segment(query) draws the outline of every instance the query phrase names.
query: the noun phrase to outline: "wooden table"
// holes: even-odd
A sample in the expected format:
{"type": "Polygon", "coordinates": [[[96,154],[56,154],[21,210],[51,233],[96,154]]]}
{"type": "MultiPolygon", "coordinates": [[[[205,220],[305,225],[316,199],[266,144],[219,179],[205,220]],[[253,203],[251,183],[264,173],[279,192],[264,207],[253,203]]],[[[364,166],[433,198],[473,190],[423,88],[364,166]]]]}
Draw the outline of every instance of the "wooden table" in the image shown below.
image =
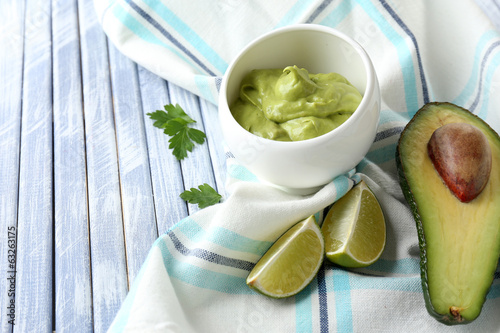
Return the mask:
{"type": "MultiPolygon", "coordinates": [[[[225,161],[215,106],[161,79],[123,56],[106,38],[97,20],[92,0],[66,0],[40,1],[2,0],[0,6],[0,277],[0,331],[5,332],[103,332],[108,328],[155,239],[178,221],[197,210],[197,206],[185,203],[178,195],[185,189],[208,183],[224,196],[225,161]],[[155,127],[147,115],[169,103],[178,103],[197,121],[196,126],[207,134],[207,143],[197,147],[184,161],[178,162],[168,148],[168,137],[155,127]]],[[[482,5],[499,0],[478,0],[482,5]]]]}
{"type": "Polygon", "coordinates": [[[178,197],[186,189],[207,183],[224,195],[223,178],[225,174],[224,154],[215,106],[154,75],[123,56],[106,38],[97,20],[92,1],[57,0],[49,1],[0,1],[0,189],[0,280],[0,319],[2,332],[101,332],[106,331],[125,297],[153,242],[172,225],[197,210],[197,206],[188,204],[178,197]],[[207,133],[207,143],[197,147],[180,163],[168,148],[168,136],[152,125],[153,121],[146,115],[170,103],[178,103],[197,122],[195,127],[207,133]]]}

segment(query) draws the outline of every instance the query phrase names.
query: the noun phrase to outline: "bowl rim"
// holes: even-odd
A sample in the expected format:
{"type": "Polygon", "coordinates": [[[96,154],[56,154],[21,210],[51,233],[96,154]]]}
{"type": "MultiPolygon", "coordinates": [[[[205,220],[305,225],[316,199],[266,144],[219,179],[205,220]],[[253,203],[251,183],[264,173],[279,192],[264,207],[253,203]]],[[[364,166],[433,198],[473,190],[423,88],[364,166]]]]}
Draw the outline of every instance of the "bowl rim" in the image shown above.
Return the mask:
{"type": "Polygon", "coordinates": [[[357,118],[362,117],[365,112],[370,108],[369,104],[373,96],[379,88],[375,70],[372,62],[369,56],[363,47],[355,40],[339,30],[329,27],[317,24],[300,23],[287,26],[270,31],[256,38],[244,47],[231,62],[224,74],[221,84],[219,94],[219,111],[221,108],[221,103],[223,103],[222,112],[228,113],[229,121],[235,124],[238,131],[249,138],[257,138],[261,140],[265,140],[266,144],[276,145],[282,148],[297,148],[301,146],[308,147],[312,145],[320,144],[333,138],[340,135],[348,129],[351,123],[355,122],[357,118]],[[240,59],[252,48],[265,40],[281,34],[290,33],[303,30],[321,32],[330,34],[343,40],[349,44],[356,52],[360,57],[363,64],[366,75],[366,87],[361,101],[357,108],[349,118],[338,127],[327,133],[313,138],[297,141],[278,141],[258,136],[244,129],[234,118],[230,110],[227,98],[227,84],[230,75],[240,59]]]}

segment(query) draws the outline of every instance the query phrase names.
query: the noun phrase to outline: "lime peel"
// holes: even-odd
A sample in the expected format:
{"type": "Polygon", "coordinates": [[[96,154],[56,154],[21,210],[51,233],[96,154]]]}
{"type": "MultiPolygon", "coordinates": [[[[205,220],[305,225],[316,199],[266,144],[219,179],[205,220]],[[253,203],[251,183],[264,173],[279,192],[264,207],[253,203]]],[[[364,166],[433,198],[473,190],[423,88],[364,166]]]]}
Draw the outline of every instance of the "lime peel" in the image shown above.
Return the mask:
{"type": "Polygon", "coordinates": [[[328,213],[322,227],[322,231],[325,237],[325,250],[327,259],[336,264],[345,267],[352,268],[369,266],[379,259],[385,247],[386,237],[386,232],[385,219],[382,210],[378,201],[374,194],[363,180],[334,204],[328,213]]]}
{"type": "Polygon", "coordinates": [[[324,257],[324,238],[314,216],[313,215],[295,224],[277,240],[257,263],[248,276],[246,282],[249,287],[267,296],[275,298],[283,298],[293,296],[302,290],[313,280],[322,264],[324,257]]]}

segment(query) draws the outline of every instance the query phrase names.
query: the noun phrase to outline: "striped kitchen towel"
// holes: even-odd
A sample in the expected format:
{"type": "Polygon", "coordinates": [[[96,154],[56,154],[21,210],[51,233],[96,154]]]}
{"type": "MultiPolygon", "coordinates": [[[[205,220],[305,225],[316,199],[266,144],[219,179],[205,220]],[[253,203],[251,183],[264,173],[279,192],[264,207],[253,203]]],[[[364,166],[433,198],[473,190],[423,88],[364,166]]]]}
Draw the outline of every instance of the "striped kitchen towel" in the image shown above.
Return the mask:
{"type": "Polygon", "coordinates": [[[222,76],[233,57],[250,41],[264,33],[289,24],[310,23],[333,27],[356,39],[369,53],[377,72],[381,88],[382,100],[379,130],[371,149],[355,171],[339,177],[312,196],[302,197],[288,194],[260,183],[228,153],[228,199],[222,203],[207,208],[181,221],[155,242],[129,293],[110,328],[110,332],[450,332],[500,332],[500,274],[498,270],[480,317],[470,325],[450,328],[439,323],[426,313],[419,273],[419,252],[415,225],[398,183],[394,158],[397,141],[402,129],[421,106],[429,101],[448,101],[467,108],[500,132],[500,33],[488,18],[472,0],[454,1],[325,0],[273,1],[200,0],[182,1],[154,0],[96,0],[95,5],[103,28],[111,41],[126,55],[142,66],[171,82],[215,103],[222,76]],[[364,179],[380,200],[387,222],[387,244],[381,260],[364,269],[347,270],[325,263],[314,281],[297,296],[281,300],[269,299],[251,291],[245,284],[245,279],[253,265],[278,236],[295,222],[315,212],[320,219],[322,210],[343,195],[360,179],[364,179]]]}

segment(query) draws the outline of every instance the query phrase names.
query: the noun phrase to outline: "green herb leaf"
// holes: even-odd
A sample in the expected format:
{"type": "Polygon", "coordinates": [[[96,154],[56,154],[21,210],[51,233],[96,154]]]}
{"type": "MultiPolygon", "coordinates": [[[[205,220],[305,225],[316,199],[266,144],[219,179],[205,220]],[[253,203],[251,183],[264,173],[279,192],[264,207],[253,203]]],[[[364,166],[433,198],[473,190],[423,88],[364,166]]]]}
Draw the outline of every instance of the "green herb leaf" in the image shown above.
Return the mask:
{"type": "Polygon", "coordinates": [[[165,111],[161,110],[158,110],[152,113],[148,113],[151,119],[155,121],[153,125],[159,128],[164,129],[164,133],[171,136],[169,148],[173,150],[173,154],[179,161],[187,157],[187,152],[191,152],[194,147],[194,142],[202,145],[205,141],[206,135],[202,131],[189,127],[189,124],[195,123],[196,121],[189,117],[178,104],[174,105],[170,104],[164,106],[165,111]]]}
{"type": "Polygon", "coordinates": [[[183,119],[179,118],[176,118],[169,121],[165,125],[164,129],[164,133],[170,136],[173,136],[184,129],[187,128],[187,124],[183,119]]]}
{"type": "Polygon", "coordinates": [[[215,191],[211,186],[206,183],[198,186],[198,189],[194,188],[187,190],[180,194],[180,197],[184,200],[192,204],[198,204],[199,209],[202,209],[215,204],[219,202],[222,196],[215,191]]]}
{"type": "Polygon", "coordinates": [[[152,113],[147,113],[151,119],[156,120],[153,126],[160,128],[165,128],[165,127],[169,121],[178,118],[182,119],[186,123],[192,123],[197,122],[189,117],[178,104],[174,105],[170,104],[164,106],[165,111],[161,110],[157,110],[152,113]]]}
{"type": "Polygon", "coordinates": [[[147,115],[153,120],[157,120],[152,125],[158,128],[164,128],[164,127],[170,118],[169,117],[167,113],[161,110],[158,110],[152,113],[147,113],[147,115]]]}
{"type": "Polygon", "coordinates": [[[168,116],[172,118],[170,119],[180,118],[186,121],[186,123],[192,123],[196,122],[196,121],[189,117],[179,105],[178,104],[174,105],[170,104],[164,106],[164,109],[168,112],[168,116]]]}
{"type": "Polygon", "coordinates": [[[203,144],[205,141],[206,136],[205,133],[199,130],[192,128],[188,128],[188,135],[190,139],[199,144],[203,144]]]}
{"type": "Polygon", "coordinates": [[[187,151],[191,152],[194,147],[193,143],[190,139],[188,133],[189,128],[184,127],[169,139],[170,144],[168,148],[173,149],[173,154],[179,161],[187,157],[187,151]]]}

